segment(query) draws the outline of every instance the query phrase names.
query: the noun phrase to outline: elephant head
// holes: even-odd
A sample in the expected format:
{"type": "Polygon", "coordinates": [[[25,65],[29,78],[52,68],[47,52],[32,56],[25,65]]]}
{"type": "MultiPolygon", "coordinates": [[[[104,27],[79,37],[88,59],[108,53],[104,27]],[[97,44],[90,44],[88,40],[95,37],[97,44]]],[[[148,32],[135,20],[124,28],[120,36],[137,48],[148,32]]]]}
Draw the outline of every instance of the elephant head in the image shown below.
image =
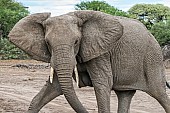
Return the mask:
{"type": "Polygon", "coordinates": [[[73,70],[77,62],[75,58],[78,58],[78,62],[86,62],[99,56],[107,52],[113,48],[116,41],[120,39],[123,33],[123,28],[116,18],[110,15],[105,14],[101,12],[91,11],[76,11],[64,15],[53,17],[49,17],[50,13],[45,13],[33,14],[24,18],[17,23],[12,30],[9,35],[10,40],[16,45],[28,53],[33,58],[37,60],[45,61],[46,62],[50,62],[52,67],[54,68],[57,74],[61,87],[62,91],[66,98],[69,103],[76,112],[80,112],[82,113],[87,112],[78,99],[73,88],[72,77],[73,70]]]}

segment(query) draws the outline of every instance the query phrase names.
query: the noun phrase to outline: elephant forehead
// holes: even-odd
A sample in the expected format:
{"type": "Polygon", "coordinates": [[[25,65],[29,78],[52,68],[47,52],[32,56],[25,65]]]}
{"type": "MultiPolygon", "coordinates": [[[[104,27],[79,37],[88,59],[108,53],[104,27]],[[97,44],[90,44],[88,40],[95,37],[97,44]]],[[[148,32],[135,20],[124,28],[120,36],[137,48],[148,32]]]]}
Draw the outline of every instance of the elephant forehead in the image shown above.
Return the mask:
{"type": "Polygon", "coordinates": [[[48,25],[52,25],[57,26],[55,25],[60,26],[65,26],[71,24],[74,20],[75,19],[71,16],[65,15],[61,15],[63,16],[57,16],[48,18],[44,23],[44,24],[48,26],[48,25]]]}
{"type": "Polygon", "coordinates": [[[67,20],[70,18],[68,17],[64,18],[59,16],[55,17],[52,17],[45,21],[47,22],[44,23],[46,31],[45,36],[46,41],[48,42],[52,42],[51,45],[54,41],[55,43],[55,45],[60,44],[66,44],[67,42],[71,44],[75,42],[75,40],[79,39],[81,36],[81,32],[80,32],[78,27],[77,24],[73,23],[75,22],[71,20],[67,20]]]}

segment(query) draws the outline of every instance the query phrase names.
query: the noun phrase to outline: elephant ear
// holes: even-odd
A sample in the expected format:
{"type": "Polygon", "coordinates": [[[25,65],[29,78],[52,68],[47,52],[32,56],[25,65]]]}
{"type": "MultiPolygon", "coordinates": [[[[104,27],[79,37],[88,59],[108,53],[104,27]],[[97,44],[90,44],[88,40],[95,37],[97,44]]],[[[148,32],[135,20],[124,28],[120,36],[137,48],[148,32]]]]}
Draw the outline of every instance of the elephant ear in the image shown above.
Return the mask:
{"type": "Polygon", "coordinates": [[[97,57],[111,50],[115,44],[114,43],[120,39],[123,33],[123,28],[119,21],[112,16],[111,15],[96,11],[78,11],[74,13],[82,20],[82,37],[80,49],[79,53],[82,58],[83,62],[85,62],[97,57]]]}
{"type": "Polygon", "coordinates": [[[45,39],[45,35],[42,23],[50,16],[50,13],[36,13],[38,14],[33,14],[26,17],[22,19],[17,23],[16,24],[10,32],[8,36],[10,41],[24,51],[32,58],[36,60],[38,60],[46,62],[50,62],[50,57],[51,57],[46,44],[45,39]]]}

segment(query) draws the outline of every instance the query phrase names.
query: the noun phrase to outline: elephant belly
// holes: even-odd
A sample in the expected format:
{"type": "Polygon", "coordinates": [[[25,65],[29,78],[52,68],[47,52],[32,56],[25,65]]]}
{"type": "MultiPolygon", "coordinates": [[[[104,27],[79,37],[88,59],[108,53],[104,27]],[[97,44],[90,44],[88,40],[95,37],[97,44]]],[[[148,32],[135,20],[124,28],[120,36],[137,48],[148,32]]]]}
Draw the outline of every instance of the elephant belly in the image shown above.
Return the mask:
{"type": "Polygon", "coordinates": [[[136,45],[132,42],[135,40],[129,42],[129,43],[125,40],[116,45],[116,46],[112,52],[112,57],[113,57],[112,61],[113,83],[113,89],[116,90],[128,90],[139,89],[141,90],[146,89],[146,79],[145,77],[143,65],[144,65],[143,62],[145,51],[145,47],[142,47],[142,45],[136,45]]]}
{"type": "Polygon", "coordinates": [[[121,61],[116,63],[117,64],[114,69],[113,80],[113,89],[116,90],[134,90],[132,89],[138,90],[136,89],[144,90],[146,87],[146,80],[143,72],[143,68],[141,64],[141,67],[136,65],[135,62],[129,63],[125,63],[123,58],[121,61]]]}

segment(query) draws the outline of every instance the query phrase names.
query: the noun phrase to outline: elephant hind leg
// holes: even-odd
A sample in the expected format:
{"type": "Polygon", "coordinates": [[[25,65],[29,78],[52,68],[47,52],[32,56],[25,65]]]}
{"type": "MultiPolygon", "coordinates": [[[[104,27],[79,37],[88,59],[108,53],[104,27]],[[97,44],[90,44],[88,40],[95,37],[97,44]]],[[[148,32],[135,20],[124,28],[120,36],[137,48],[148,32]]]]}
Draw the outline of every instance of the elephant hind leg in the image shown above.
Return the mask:
{"type": "Polygon", "coordinates": [[[134,95],[136,91],[136,90],[121,91],[116,91],[115,89],[115,92],[118,98],[118,112],[116,113],[130,113],[130,106],[132,98],[134,95]]]}
{"type": "Polygon", "coordinates": [[[151,96],[157,100],[164,109],[167,112],[165,113],[170,113],[170,99],[166,93],[166,82],[164,74],[164,70],[160,68],[152,68],[152,70],[148,71],[147,72],[148,88],[148,90],[146,90],[146,94],[147,93],[151,96]]]}
{"type": "Polygon", "coordinates": [[[147,86],[146,90],[142,90],[144,91],[157,100],[164,109],[167,112],[165,113],[170,113],[170,99],[166,93],[166,84],[165,71],[164,66],[162,60],[162,56],[161,49],[158,53],[158,51],[149,50],[151,51],[148,50],[149,52],[145,58],[144,61],[145,61],[144,64],[144,69],[147,86]]]}
{"type": "Polygon", "coordinates": [[[166,113],[170,113],[170,99],[166,93],[166,91],[161,89],[162,88],[158,88],[156,89],[158,90],[154,91],[147,92],[148,94],[157,100],[164,109],[166,112],[166,113]]]}

